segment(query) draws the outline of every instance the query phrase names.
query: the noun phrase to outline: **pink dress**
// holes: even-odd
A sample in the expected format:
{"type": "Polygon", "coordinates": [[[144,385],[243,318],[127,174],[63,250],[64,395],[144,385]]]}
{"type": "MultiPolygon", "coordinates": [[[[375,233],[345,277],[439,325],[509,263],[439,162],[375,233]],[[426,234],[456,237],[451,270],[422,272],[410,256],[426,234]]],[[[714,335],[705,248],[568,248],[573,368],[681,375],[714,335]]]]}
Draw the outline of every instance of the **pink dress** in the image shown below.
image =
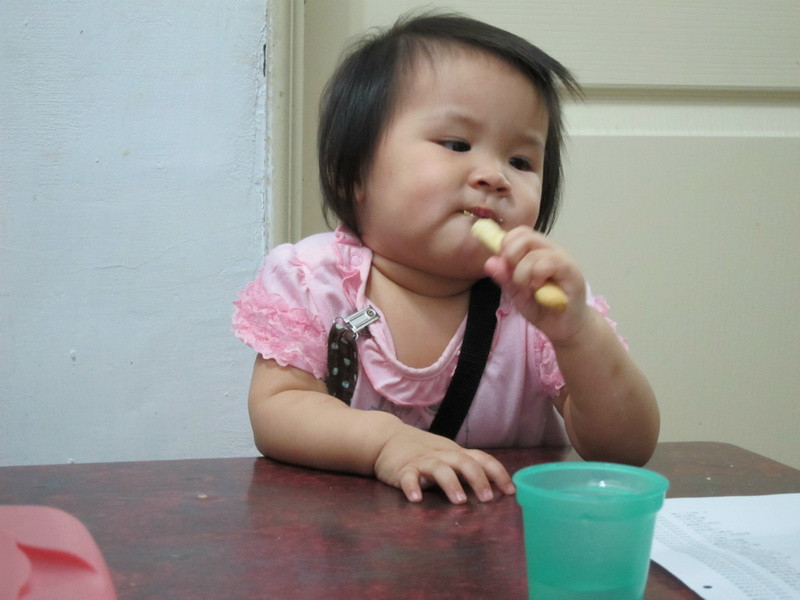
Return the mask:
{"type": "MultiPolygon", "coordinates": [[[[353,235],[341,227],[335,231],[314,235],[295,244],[283,244],[268,255],[258,276],[239,293],[233,318],[233,333],[265,358],[309,372],[319,379],[324,379],[327,367],[327,335],[335,318],[348,316],[370,304],[364,294],[373,254],[353,235]]],[[[518,313],[507,295],[503,293],[497,312],[497,326],[491,350],[480,385],[466,419],[456,439],[462,446],[484,448],[562,445],[567,443],[563,421],[551,402],[564,384],[551,344],[545,336],[518,313]]],[[[359,375],[350,406],[358,409],[387,411],[416,427],[427,428],[431,423],[455,370],[466,323],[465,319],[441,356],[434,364],[424,368],[411,368],[397,360],[391,335],[384,318],[380,318],[358,339],[359,375]]],[[[601,297],[590,297],[589,304],[605,316],[609,309],[601,297]]]]}

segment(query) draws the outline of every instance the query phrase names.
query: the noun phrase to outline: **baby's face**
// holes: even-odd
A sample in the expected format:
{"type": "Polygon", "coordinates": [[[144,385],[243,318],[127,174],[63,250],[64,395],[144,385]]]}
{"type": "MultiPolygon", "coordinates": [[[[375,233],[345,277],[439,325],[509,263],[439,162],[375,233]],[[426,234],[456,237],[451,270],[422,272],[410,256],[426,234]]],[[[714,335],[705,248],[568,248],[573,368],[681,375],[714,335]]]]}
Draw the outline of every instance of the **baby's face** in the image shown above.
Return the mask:
{"type": "Polygon", "coordinates": [[[479,51],[453,49],[434,53],[433,59],[419,58],[413,72],[403,78],[394,114],[387,126],[366,178],[358,190],[358,217],[363,241],[381,260],[440,276],[473,279],[480,278],[488,252],[469,233],[476,216],[494,218],[506,231],[522,223],[533,227],[538,214],[541,194],[544,151],[549,114],[535,88],[525,76],[500,59],[479,51]]]}

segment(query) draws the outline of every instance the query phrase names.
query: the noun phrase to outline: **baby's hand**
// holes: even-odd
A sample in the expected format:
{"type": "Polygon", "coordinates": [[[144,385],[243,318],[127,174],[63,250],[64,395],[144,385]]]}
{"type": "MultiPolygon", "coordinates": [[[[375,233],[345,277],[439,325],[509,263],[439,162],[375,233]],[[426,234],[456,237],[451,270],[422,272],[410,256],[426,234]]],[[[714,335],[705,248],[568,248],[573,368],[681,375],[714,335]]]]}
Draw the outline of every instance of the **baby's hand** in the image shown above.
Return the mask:
{"type": "Polygon", "coordinates": [[[528,227],[521,226],[509,231],[504,237],[499,254],[490,258],[486,264],[486,272],[499,284],[509,291],[523,316],[545,333],[554,342],[569,339],[578,331],[585,321],[587,314],[585,283],[582,273],[570,255],[554,244],[545,236],[528,227]],[[546,283],[554,283],[566,293],[568,300],[566,309],[559,310],[543,306],[534,299],[534,292],[546,283]]]}
{"type": "Polygon", "coordinates": [[[419,502],[422,498],[422,488],[435,483],[442,489],[452,503],[461,504],[468,500],[461,481],[465,481],[472,489],[480,501],[484,502],[493,500],[492,482],[504,494],[513,494],[515,489],[508,472],[493,456],[479,450],[465,449],[450,439],[405,425],[385,443],[375,463],[375,474],[378,479],[402,490],[410,501],[419,502]]]}

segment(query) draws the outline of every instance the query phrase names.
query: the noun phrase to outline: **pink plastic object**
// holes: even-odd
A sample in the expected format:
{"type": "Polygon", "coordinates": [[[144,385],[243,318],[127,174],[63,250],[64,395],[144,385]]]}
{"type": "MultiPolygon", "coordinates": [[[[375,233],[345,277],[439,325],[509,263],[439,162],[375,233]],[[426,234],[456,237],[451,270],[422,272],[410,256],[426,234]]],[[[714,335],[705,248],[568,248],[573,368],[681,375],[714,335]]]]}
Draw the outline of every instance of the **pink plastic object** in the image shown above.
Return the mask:
{"type": "Polygon", "coordinates": [[[89,531],[78,519],[59,509],[42,506],[0,506],[0,600],[116,600],[116,595],[107,566],[89,531]]]}

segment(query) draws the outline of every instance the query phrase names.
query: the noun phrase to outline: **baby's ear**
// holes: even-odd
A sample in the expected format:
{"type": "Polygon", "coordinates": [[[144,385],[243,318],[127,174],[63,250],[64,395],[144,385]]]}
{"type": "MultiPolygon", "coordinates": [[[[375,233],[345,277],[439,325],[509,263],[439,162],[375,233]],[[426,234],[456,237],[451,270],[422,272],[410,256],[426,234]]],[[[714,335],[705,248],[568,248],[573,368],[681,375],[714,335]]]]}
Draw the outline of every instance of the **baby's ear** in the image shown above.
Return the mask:
{"type": "Polygon", "coordinates": [[[360,181],[359,181],[354,184],[353,189],[354,192],[353,197],[356,204],[361,204],[365,201],[366,193],[364,187],[360,181]]]}

